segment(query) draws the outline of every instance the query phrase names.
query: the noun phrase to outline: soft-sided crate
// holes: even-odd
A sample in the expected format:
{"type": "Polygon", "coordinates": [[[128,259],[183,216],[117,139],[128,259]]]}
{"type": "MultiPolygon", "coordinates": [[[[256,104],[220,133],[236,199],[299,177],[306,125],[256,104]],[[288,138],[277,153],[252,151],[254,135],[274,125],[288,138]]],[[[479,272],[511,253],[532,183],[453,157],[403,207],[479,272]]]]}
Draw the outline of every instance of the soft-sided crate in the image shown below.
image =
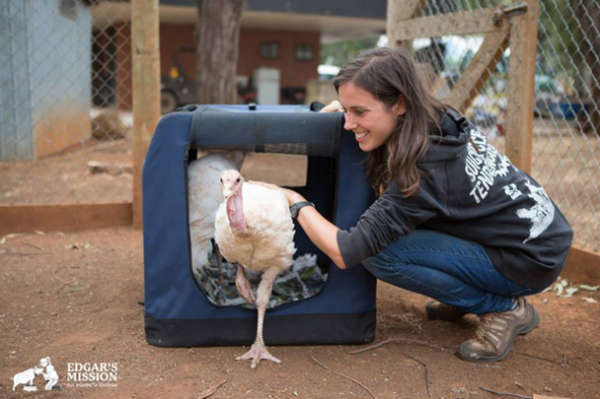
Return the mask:
{"type": "MultiPolygon", "coordinates": [[[[197,149],[219,149],[264,152],[302,153],[309,155],[307,185],[297,190],[316,203],[320,212],[343,229],[352,226],[374,198],[364,174],[363,155],[350,134],[343,132],[343,115],[339,113],[316,113],[303,106],[257,106],[254,110],[244,106],[210,106],[189,106],[163,117],[157,127],[147,153],[143,170],[143,215],[145,302],[145,328],[147,343],[159,346],[247,345],[253,342],[256,331],[256,311],[236,306],[216,307],[209,302],[194,279],[191,264],[187,195],[187,163],[197,149]]],[[[373,341],[375,326],[375,279],[361,267],[341,271],[315,247],[297,224],[295,233],[296,256],[309,252],[318,254],[319,263],[326,262],[329,267],[328,280],[319,294],[306,300],[285,304],[267,311],[265,321],[265,340],[268,345],[313,344],[355,344],[373,341]]]]}

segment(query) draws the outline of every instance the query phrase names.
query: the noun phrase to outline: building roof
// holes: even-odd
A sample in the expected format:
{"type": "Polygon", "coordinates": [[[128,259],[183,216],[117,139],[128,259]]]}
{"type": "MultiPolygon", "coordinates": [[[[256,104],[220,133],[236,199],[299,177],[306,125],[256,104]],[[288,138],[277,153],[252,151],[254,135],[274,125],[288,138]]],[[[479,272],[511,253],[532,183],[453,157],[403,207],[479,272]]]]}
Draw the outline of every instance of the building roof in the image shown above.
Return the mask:
{"type": "MultiPolygon", "coordinates": [[[[376,35],[385,33],[386,21],[386,0],[264,0],[247,0],[247,8],[243,13],[241,23],[243,27],[270,30],[317,31],[321,33],[322,42],[328,42],[376,35]]],[[[160,0],[160,18],[162,23],[181,24],[191,24],[195,22],[196,16],[196,0],[160,0]]],[[[120,20],[129,19],[130,7],[128,0],[107,0],[94,5],[92,9],[92,13],[95,25],[103,25],[109,22],[120,20]]]]}

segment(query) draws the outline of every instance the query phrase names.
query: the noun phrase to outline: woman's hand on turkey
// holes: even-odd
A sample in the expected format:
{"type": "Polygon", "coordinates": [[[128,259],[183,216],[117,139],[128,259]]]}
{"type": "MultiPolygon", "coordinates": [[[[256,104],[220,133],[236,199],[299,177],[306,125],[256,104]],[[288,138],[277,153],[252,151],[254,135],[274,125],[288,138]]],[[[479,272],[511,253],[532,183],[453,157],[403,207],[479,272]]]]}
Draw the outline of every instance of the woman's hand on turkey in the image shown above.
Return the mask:
{"type": "Polygon", "coordinates": [[[274,184],[258,181],[247,181],[250,183],[260,185],[270,189],[279,190],[284,193],[287,199],[290,206],[296,203],[301,201],[305,201],[305,198],[297,192],[290,189],[284,188],[274,184]]]}
{"type": "Polygon", "coordinates": [[[334,100],[327,105],[318,112],[343,112],[343,108],[339,101],[335,100],[334,100]]]}

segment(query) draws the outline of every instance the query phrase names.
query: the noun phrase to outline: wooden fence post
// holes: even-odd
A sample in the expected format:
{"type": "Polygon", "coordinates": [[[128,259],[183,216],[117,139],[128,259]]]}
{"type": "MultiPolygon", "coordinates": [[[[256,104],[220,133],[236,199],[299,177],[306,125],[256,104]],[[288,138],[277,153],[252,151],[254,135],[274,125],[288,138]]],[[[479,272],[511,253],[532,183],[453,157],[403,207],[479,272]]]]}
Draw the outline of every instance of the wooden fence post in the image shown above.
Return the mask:
{"type": "Polygon", "coordinates": [[[138,229],[142,227],[142,168],[147,149],[155,128],[160,118],[160,66],[159,43],[159,0],[131,0],[132,68],[133,121],[133,130],[133,226],[138,229]]]}
{"type": "Polygon", "coordinates": [[[397,35],[398,27],[406,20],[410,19],[422,7],[426,0],[388,0],[387,9],[386,32],[388,39],[388,47],[403,47],[410,53],[412,53],[412,41],[401,41],[397,39],[397,35]]]}
{"type": "Polygon", "coordinates": [[[506,132],[505,153],[517,167],[526,172],[531,172],[531,161],[533,130],[533,112],[535,97],[535,78],[537,39],[539,11],[539,0],[525,0],[528,9],[525,14],[509,18],[510,24],[510,39],[509,43],[510,51],[508,85],[508,99],[506,121],[506,132]]]}

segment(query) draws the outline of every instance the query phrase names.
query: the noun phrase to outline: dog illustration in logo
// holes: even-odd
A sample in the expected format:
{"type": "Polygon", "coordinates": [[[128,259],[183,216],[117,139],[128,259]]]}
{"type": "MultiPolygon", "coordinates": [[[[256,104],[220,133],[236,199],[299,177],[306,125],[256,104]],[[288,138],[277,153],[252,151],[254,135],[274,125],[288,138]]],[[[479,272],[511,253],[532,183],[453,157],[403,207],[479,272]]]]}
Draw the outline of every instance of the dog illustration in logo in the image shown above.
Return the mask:
{"type": "Polygon", "coordinates": [[[15,374],[13,378],[13,385],[12,389],[14,392],[18,385],[23,384],[23,390],[28,391],[37,391],[37,387],[35,386],[33,382],[36,376],[37,375],[42,374],[43,369],[39,367],[33,367],[22,372],[15,374]]]}

